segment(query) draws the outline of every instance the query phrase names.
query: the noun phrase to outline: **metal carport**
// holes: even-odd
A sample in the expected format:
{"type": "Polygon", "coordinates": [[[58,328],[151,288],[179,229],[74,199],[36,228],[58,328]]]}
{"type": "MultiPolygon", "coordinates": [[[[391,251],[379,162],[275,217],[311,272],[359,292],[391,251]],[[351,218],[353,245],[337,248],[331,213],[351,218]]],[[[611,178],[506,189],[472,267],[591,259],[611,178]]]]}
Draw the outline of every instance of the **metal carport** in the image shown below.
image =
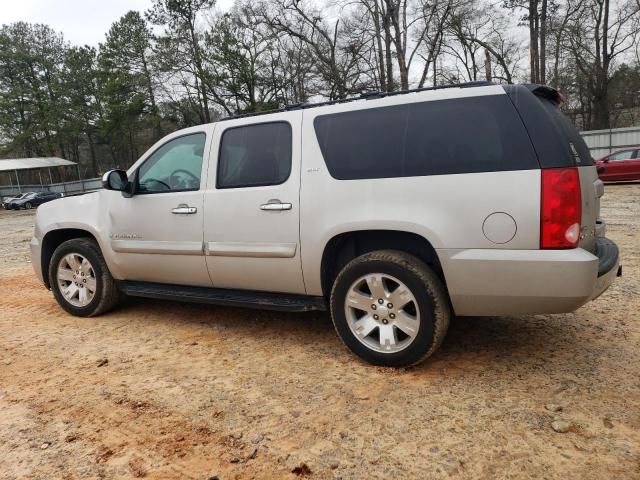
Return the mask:
{"type": "MultiPolygon", "coordinates": [[[[80,172],[78,163],[57,157],[37,157],[33,158],[0,159],[0,172],[15,172],[17,186],[20,192],[22,191],[19,178],[18,171],[23,170],[47,169],[49,178],[49,183],[52,184],[51,167],[76,165],[78,172],[78,179],[80,179],[80,172]]],[[[41,183],[42,185],[42,178],[39,171],[41,183]]]]}

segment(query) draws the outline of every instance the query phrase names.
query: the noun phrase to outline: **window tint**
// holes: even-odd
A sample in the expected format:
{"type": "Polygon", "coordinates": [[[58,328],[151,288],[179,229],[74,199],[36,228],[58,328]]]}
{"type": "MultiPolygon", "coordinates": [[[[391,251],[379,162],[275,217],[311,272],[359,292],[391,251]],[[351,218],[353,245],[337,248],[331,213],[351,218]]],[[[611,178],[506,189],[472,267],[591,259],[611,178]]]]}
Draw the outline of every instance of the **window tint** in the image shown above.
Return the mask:
{"type": "Polygon", "coordinates": [[[200,186],[200,181],[204,147],[206,137],[204,133],[197,133],[176,138],[166,143],[156,150],[140,167],[138,173],[138,193],[159,193],[173,191],[179,191],[198,190],[200,186]]]}
{"type": "Polygon", "coordinates": [[[559,108],[551,102],[545,99],[540,98],[540,100],[549,114],[555,126],[561,133],[564,139],[569,145],[575,166],[580,166],[593,165],[593,160],[587,145],[567,116],[565,116],[559,108]]]}
{"type": "Polygon", "coordinates": [[[401,177],[539,168],[530,140],[509,99],[505,95],[434,101],[319,116],[314,122],[317,137],[328,168],[333,177],[339,179],[401,177]]]}
{"type": "Polygon", "coordinates": [[[290,124],[283,122],[277,122],[230,128],[223,133],[221,142],[218,165],[217,188],[236,188],[240,187],[274,185],[283,183],[289,176],[291,168],[292,142],[292,136],[290,124]]]}

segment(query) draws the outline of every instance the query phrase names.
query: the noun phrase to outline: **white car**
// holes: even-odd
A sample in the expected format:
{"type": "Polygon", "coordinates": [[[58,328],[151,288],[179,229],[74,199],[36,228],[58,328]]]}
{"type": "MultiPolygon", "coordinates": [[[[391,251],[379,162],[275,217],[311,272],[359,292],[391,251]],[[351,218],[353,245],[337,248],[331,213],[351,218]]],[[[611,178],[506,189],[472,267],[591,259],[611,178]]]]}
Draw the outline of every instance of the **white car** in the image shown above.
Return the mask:
{"type": "Polygon", "coordinates": [[[605,226],[598,216],[603,187],[584,142],[558,108],[559,95],[549,87],[476,84],[375,95],[315,105],[299,105],[264,114],[240,116],[175,132],[158,142],[127,171],[112,170],[103,176],[104,190],[43,205],[38,210],[35,233],[31,244],[34,269],[62,307],[73,315],[94,316],[113,308],[122,294],[147,297],[297,311],[330,309],[338,335],[351,350],[370,363],[399,367],[415,364],[432,354],[442,342],[452,315],[513,315],[572,311],[604,292],[620,269],[617,246],[605,237],[605,226]]]}

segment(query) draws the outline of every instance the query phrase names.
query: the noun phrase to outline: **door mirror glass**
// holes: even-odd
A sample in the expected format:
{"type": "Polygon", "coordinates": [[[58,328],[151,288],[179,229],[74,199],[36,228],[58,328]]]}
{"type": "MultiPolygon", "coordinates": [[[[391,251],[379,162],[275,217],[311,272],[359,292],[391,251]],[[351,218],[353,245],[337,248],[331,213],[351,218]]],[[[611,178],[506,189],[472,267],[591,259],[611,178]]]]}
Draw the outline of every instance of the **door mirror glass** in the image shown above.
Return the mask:
{"type": "Polygon", "coordinates": [[[126,172],[122,170],[110,170],[104,174],[102,180],[103,188],[107,190],[123,191],[127,188],[128,180],[126,172]]]}

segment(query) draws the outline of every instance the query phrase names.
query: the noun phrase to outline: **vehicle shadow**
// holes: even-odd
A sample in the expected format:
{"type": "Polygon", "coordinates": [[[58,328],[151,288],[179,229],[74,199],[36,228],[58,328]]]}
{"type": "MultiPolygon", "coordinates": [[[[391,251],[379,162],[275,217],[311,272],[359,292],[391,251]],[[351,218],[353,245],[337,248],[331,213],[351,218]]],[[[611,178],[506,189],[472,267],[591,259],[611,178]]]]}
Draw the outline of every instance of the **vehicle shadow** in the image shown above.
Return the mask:
{"type": "MultiPolygon", "coordinates": [[[[552,364],[564,371],[583,356],[598,355],[603,346],[593,340],[594,336],[588,325],[581,325],[580,313],[574,314],[510,317],[458,317],[452,319],[448,333],[440,350],[424,363],[409,370],[416,372],[437,368],[470,370],[503,369],[529,370],[552,364]]],[[[357,363],[365,367],[370,367],[348,353],[336,335],[329,314],[325,312],[291,313],[154,300],[139,298],[129,298],[116,312],[145,323],[158,322],[169,328],[173,325],[198,325],[206,329],[223,329],[226,335],[236,335],[243,337],[277,335],[279,349],[295,348],[301,341],[314,343],[316,351],[324,351],[344,356],[344,361],[357,363]]]]}

